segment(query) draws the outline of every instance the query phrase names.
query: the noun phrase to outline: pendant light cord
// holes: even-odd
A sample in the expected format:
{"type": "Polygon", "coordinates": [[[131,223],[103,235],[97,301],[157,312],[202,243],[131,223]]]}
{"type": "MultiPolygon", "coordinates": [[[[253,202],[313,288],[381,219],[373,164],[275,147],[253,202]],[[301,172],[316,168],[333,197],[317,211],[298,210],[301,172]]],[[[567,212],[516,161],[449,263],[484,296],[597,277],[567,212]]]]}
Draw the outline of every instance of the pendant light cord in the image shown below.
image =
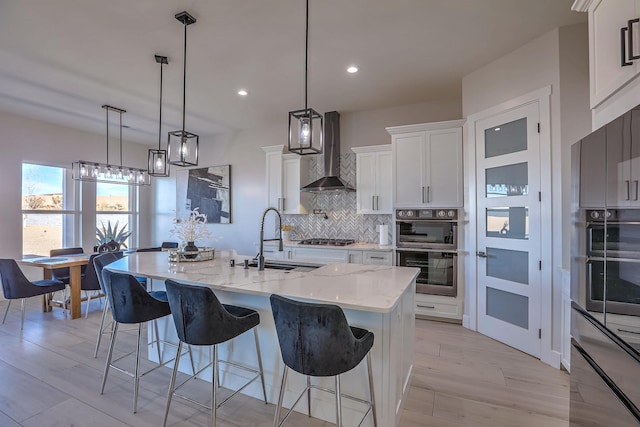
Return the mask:
{"type": "Polygon", "coordinates": [[[120,169],[122,169],[122,111],[120,111],[119,114],[119,118],[120,136],[120,169]]]}
{"type": "Polygon", "coordinates": [[[186,102],[186,61],[187,39],[187,24],[184,20],[184,47],[183,70],[183,116],[182,114],[183,124],[182,129],[184,138],[185,126],[186,102]]]}
{"type": "Polygon", "coordinates": [[[109,164],[109,110],[110,109],[106,108],[106,134],[107,138],[106,151],[106,163],[109,164]]]}
{"type": "Polygon", "coordinates": [[[308,108],[308,67],[308,49],[309,31],[308,26],[309,28],[309,0],[306,0],[306,12],[305,35],[305,113],[307,112],[308,108]]]}
{"type": "Polygon", "coordinates": [[[163,62],[161,62],[160,65],[161,70],[160,77],[160,97],[159,118],[159,126],[158,147],[158,151],[162,150],[161,149],[161,136],[162,128],[161,130],[162,122],[162,99],[163,91],[162,93],[163,83],[163,62]]]}

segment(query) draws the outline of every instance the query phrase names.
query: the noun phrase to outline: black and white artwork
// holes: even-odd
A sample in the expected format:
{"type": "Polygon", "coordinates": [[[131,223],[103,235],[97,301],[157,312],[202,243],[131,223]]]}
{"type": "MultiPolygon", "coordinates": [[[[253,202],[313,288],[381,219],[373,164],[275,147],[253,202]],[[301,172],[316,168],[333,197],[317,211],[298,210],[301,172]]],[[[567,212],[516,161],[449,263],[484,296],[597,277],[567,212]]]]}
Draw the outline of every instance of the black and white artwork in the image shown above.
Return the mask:
{"type": "Polygon", "coordinates": [[[207,223],[231,223],[231,193],[230,165],[225,165],[176,171],[177,216],[182,217],[194,209],[199,208],[199,213],[207,215],[207,223]]]}

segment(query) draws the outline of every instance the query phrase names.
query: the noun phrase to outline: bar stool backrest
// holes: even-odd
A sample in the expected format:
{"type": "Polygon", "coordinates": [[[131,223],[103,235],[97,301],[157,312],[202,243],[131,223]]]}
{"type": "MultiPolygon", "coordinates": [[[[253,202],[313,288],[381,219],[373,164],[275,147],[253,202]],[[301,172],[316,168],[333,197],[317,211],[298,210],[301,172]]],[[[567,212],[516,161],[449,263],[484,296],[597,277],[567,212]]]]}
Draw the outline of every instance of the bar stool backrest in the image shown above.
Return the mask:
{"type": "Polygon", "coordinates": [[[334,376],[349,371],[359,364],[373,344],[373,333],[361,329],[350,327],[342,309],[335,305],[299,302],[274,294],[270,298],[277,334],[284,363],[290,368],[305,375],[316,376],[334,376]],[[356,337],[353,333],[362,331],[362,336],[356,337]]]}
{"type": "Polygon", "coordinates": [[[110,306],[114,320],[119,323],[130,324],[142,323],[159,318],[162,312],[164,316],[170,314],[169,306],[166,301],[159,300],[150,295],[134,276],[129,274],[112,272],[107,269],[103,269],[102,273],[104,290],[109,300],[110,306]]]}

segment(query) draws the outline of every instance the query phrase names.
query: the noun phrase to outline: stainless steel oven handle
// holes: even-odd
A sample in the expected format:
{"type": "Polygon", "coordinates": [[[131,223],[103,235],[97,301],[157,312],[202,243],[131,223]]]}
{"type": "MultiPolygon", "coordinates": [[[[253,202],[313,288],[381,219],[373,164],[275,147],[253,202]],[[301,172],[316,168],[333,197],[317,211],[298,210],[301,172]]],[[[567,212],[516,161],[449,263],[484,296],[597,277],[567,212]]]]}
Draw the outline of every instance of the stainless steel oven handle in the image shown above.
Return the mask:
{"type": "Polygon", "coordinates": [[[451,254],[455,256],[459,255],[459,251],[455,249],[449,249],[427,248],[410,248],[398,247],[396,250],[397,253],[400,252],[427,253],[444,253],[451,254]]]}

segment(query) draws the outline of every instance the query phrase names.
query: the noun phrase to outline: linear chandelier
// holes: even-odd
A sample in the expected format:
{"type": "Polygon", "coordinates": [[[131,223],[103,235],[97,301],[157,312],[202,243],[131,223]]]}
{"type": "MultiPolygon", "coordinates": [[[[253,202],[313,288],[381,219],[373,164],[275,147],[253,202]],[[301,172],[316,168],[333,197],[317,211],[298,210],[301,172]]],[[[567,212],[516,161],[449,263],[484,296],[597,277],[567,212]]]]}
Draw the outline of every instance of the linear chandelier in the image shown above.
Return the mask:
{"type": "Polygon", "coordinates": [[[106,163],[95,162],[80,160],[72,163],[72,178],[78,181],[101,182],[140,186],[151,185],[150,177],[146,169],[122,166],[122,115],[126,110],[106,105],[101,106],[106,110],[106,146],[107,150],[106,163]],[[114,165],[109,163],[109,111],[113,111],[119,114],[120,148],[120,165],[114,165]]]}

